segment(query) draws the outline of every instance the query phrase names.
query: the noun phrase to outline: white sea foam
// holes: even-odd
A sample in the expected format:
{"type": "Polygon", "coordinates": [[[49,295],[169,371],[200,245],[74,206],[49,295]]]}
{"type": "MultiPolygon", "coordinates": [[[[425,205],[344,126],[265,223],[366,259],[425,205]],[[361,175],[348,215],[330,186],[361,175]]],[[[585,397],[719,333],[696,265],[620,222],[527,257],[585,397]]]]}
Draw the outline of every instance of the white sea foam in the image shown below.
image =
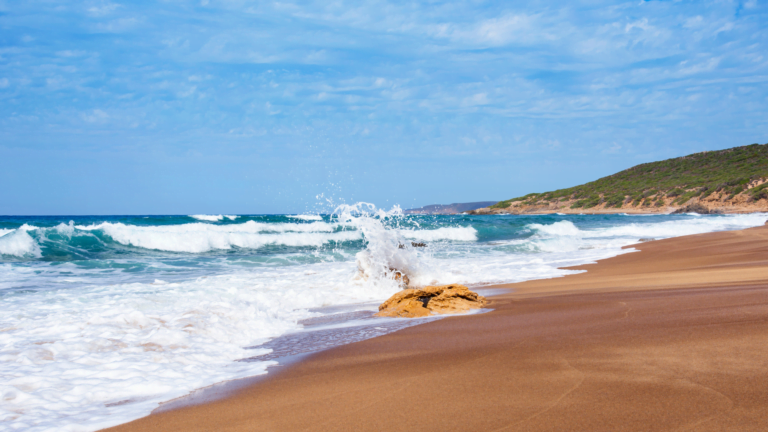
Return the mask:
{"type": "MultiPolygon", "coordinates": [[[[313,315],[307,308],[384,299],[400,288],[390,279],[356,277],[355,263],[347,261],[259,269],[174,283],[158,280],[148,283],[109,284],[11,297],[0,305],[0,326],[5,330],[0,337],[0,419],[13,429],[36,430],[93,430],[124,422],[148,414],[159,402],[183,395],[192,390],[225,380],[263,373],[268,362],[234,362],[267,351],[243,349],[299,327],[295,322],[313,315]]],[[[363,231],[370,234],[374,249],[379,246],[372,232],[361,229],[370,225],[358,217],[358,230],[331,232],[301,232],[297,224],[273,224],[265,235],[265,228],[254,223],[241,224],[230,230],[206,224],[143,227],[114,223],[106,223],[82,227],[62,224],[56,230],[101,230],[119,241],[151,248],[176,248],[195,251],[249,240],[263,242],[265,238],[285,243],[293,237],[303,244],[315,236],[320,244],[331,237],[359,239],[363,231]],[[184,236],[206,240],[202,247],[184,236]],[[176,241],[182,246],[169,246],[176,241]]],[[[327,224],[314,223],[301,225],[327,231],[327,224]]],[[[413,252],[398,249],[396,230],[391,246],[398,252],[413,252]]]]}
{"type": "Polygon", "coordinates": [[[539,224],[529,224],[528,228],[535,230],[539,237],[551,238],[558,237],[605,238],[620,238],[631,241],[649,237],[658,238],[665,238],[716,231],[740,229],[762,225],[768,216],[764,214],[756,213],[754,214],[712,216],[708,217],[688,218],[677,220],[667,220],[654,223],[634,223],[602,228],[587,229],[581,230],[570,221],[560,221],[549,225],[539,224]]]}
{"type": "Polygon", "coordinates": [[[341,225],[322,222],[304,223],[264,223],[252,221],[248,221],[242,224],[216,225],[198,223],[194,223],[175,225],[144,226],[105,222],[100,224],[96,224],[85,226],[76,225],[75,228],[83,230],[88,230],[111,229],[111,227],[119,226],[138,231],[145,231],[185,233],[206,232],[231,233],[243,232],[246,233],[272,233],[295,232],[333,232],[341,225]]]}
{"type": "Polygon", "coordinates": [[[528,228],[538,231],[538,232],[554,236],[573,236],[580,235],[582,232],[570,221],[565,220],[553,223],[548,225],[544,224],[529,224],[528,228]]]}
{"type": "Polygon", "coordinates": [[[635,223],[606,228],[584,231],[588,237],[625,237],[638,239],[646,237],[665,238],[716,231],[740,229],[762,225],[768,216],[764,214],[754,213],[756,214],[710,216],[706,217],[688,218],[677,220],[669,220],[660,222],[639,224],[635,223]]]}
{"type": "Polygon", "coordinates": [[[41,250],[33,238],[26,232],[36,228],[25,224],[21,227],[15,230],[6,230],[0,238],[0,255],[6,255],[20,257],[30,256],[33,257],[41,257],[41,250]]]}
{"type": "Polygon", "coordinates": [[[293,224],[281,223],[271,224],[249,221],[242,224],[232,225],[215,225],[200,223],[159,226],[140,226],[117,223],[105,223],[87,226],[75,226],[81,230],[100,230],[121,244],[148,249],[176,252],[198,253],[235,247],[256,249],[268,245],[303,246],[319,246],[329,243],[356,240],[360,238],[360,234],[354,231],[343,231],[333,232],[336,226],[322,222],[308,224],[293,224]]]}
{"type": "Polygon", "coordinates": [[[289,218],[293,218],[303,220],[310,220],[321,221],[322,219],[323,218],[319,215],[290,215],[286,216],[289,218]]]}
{"type": "Polygon", "coordinates": [[[452,240],[457,241],[477,241],[477,230],[470,226],[471,227],[444,227],[436,229],[418,230],[410,230],[406,229],[400,230],[400,234],[406,238],[427,241],[452,240]]]}
{"type": "Polygon", "coordinates": [[[641,224],[626,224],[605,228],[578,229],[571,221],[560,221],[550,224],[531,224],[527,226],[535,233],[531,238],[489,243],[479,243],[471,249],[463,252],[451,248],[446,253],[431,257],[421,257],[423,274],[414,278],[421,284],[442,283],[462,283],[475,286],[493,283],[504,283],[561,276],[573,273],[559,268],[587,263],[634,251],[622,247],[635,244],[642,238],[654,238],[658,239],[716,231],[740,229],[763,225],[766,221],[768,214],[748,214],[744,215],[729,215],[671,220],[641,224]]]}
{"type": "Polygon", "coordinates": [[[268,351],[243,349],[299,327],[296,320],[313,316],[306,309],[327,305],[330,299],[339,304],[384,298],[395,291],[377,291],[376,287],[349,281],[354,274],[354,264],[347,262],[259,270],[254,272],[203,278],[182,283],[120,284],[8,297],[0,305],[0,396],[0,422],[10,430],[52,431],[93,430],[121,423],[148,414],[159,402],[183,395],[192,390],[225,380],[264,373],[265,362],[245,363],[236,361],[268,351]]]}
{"type": "Polygon", "coordinates": [[[199,220],[212,222],[216,222],[221,221],[225,218],[231,220],[235,220],[240,216],[232,215],[189,215],[189,217],[199,220]]]}
{"type": "MultiPolygon", "coordinates": [[[[98,224],[86,225],[61,224],[52,228],[39,228],[27,225],[17,230],[10,230],[0,238],[0,254],[20,256],[40,256],[40,249],[35,240],[26,232],[36,230],[44,237],[46,232],[55,231],[61,235],[72,236],[79,232],[101,231],[120,244],[147,249],[174,252],[201,253],[216,250],[226,250],[234,247],[256,249],[269,245],[300,246],[319,246],[330,243],[359,240],[362,235],[348,220],[337,223],[318,222],[304,223],[264,223],[249,221],[241,224],[217,225],[205,223],[193,223],[177,225],[142,226],[108,222],[98,224]]],[[[451,240],[458,241],[477,241],[477,231],[471,227],[443,227],[436,229],[403,229],[398,231],[403,238],[427,241],[451,240]]]]}

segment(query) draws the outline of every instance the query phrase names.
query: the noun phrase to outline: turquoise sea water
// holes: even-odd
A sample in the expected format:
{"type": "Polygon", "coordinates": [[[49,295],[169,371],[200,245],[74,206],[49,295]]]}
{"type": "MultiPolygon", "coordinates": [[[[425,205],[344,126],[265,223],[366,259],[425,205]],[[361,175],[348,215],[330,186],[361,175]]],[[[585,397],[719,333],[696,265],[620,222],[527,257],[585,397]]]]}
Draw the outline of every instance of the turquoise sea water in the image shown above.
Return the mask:
{"type": "Polygon", "coordinates": [[[214,383],[263,373],[269,361],[236,362],[270,349],[249,349],[286,333],[303,331],[302,320],[324,316],[323,309],[347,304],[347,310],[368,310],[401,288],[391,278],[391,268],[407,272],[413,284],[463,283],[473,287],[565,275],[558,267],[585,263],[631,251],[620,248],[643,240],[763,225],[766,214],[718,216],[680,215],[404,216],[396,210],[386,212],[366,205],[341,208],[333,215],[228,215],[0,217],[0,430],[93,430],[148,414],[158,403],[214,383]],[[410,242],[425,242],[427,248],[412,247],[410,242]]]}

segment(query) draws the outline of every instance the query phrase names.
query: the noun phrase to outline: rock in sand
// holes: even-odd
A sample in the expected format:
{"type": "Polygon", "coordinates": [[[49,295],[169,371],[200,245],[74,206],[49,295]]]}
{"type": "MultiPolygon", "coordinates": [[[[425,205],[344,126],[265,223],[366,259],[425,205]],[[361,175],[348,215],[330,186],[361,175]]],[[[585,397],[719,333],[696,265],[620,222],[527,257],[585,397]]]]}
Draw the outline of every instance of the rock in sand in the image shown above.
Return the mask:
{"type": "Polygon", "coordinates": [[[429,316],[433,314],[446,314],[467,312],[472,309],[482,308],[486,303],[486,299],[462,285],[456,285],[430,286],[419,289],[405,289],[392,296],[379,307],[379,311],[375,316],[386,317],[404,317],[409,318],[429,316]]]}

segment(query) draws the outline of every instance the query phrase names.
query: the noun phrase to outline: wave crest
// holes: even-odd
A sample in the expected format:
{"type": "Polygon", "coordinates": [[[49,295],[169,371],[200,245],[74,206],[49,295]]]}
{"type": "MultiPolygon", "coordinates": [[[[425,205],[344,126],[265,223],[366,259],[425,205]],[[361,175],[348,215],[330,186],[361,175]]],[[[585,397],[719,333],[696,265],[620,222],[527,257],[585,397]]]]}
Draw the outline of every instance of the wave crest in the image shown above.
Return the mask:
{"type": "Polygon", "coordinates": [[[243,224],[233,225],[212,225],[199,223],[180,225],[158,226],[137,226],[118,223],[108,223],[76,228],[86,230],[100,230],[120,244],[149,249],[174,252],[204,253],[212,250],[224,250],[236,247],[256,249],[268,245],[301,246],[321,246],[327,243],[359,240],[360,234],[353,231],[334,232],[333,225],[323,223],[301,224],[266,224],[249,221],[243,224]]]}
{"type": "Polygon", "coordinates": [[[217,222],[221,221],[225,218],[233,221],[240,216],[234,215],[189,215],[189,217],[199,220],[211,222],[217,222]]]}
{"type": "Polygon", "coordinates": [[[470,226],[468,227],[443,227],[431,230],[401,230],[400,233],[404,238],[415,239],[425,241],[454,240],[452,241],[477,241],[477,230],[470,226]]]}
{"type": "Polygon", "coordinates": [[[288,218],[292,218],[301,220],[305,220],[310,221],[308,220],[321,221],[322,219],[323,218],[319,215],[287,215],[288,218]]]}
{"type": "Polygon", "coordinates": [[[0,238],[0,255],[6,255],[20,257],[24,257],[29,256],[38,258],[42,256],[41,250],[35,239],[30,236],[27,231],[35,228],[25,225],[15,230],[3,230],[4,232],[0,238]]]}
{"type": "Polygon", "coordinates": [[[543,234],[551,236],[578,236],[584,233],[570,221],[564,220],[547,225],[543,224],[531,224],[527,225],[527,228],[537,231],[538,234],[543,234]]]}

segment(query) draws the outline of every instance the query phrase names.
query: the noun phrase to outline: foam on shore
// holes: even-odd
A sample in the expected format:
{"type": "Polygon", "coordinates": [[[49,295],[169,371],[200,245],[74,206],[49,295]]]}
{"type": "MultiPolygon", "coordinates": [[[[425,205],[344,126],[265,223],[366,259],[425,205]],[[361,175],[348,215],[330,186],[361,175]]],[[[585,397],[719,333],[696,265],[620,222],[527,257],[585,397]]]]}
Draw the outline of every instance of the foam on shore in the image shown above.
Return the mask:
{"type": "Polygon", "coordinates": [[[0,387],[0,426],[28,430],[93,430],[146,415],[161,402],[217,382],[260,374],[266,371],[269,349],[257,346],[286,333],[299,334],[308,320],[324,318],[330,307],[383,301],[401,288],[391,277],[392,269],[403,270],[416,285],[460,283],[473,287],[562,276],[573,273],[559,267],[583,264],[633,251],[621,248],[646,237],[658,238],[763,225],[767,215],[700,216],[661,216],[638,219],[573,216],[566,220],[561,216],[489,218],[460,216],[410,219],[397,209],[386,211],[362,204],[342,208],[324,220],[298,220],[287,223],[284,216],[224,224],[193,222],[141,225],[138,220],[48,224],[28,223],[0,231],[0,387]],[[410,247],[410,239],[428,242],[427,248],[410,247]],[[235,361],[255,357],[253,362],[235,361]]]}

